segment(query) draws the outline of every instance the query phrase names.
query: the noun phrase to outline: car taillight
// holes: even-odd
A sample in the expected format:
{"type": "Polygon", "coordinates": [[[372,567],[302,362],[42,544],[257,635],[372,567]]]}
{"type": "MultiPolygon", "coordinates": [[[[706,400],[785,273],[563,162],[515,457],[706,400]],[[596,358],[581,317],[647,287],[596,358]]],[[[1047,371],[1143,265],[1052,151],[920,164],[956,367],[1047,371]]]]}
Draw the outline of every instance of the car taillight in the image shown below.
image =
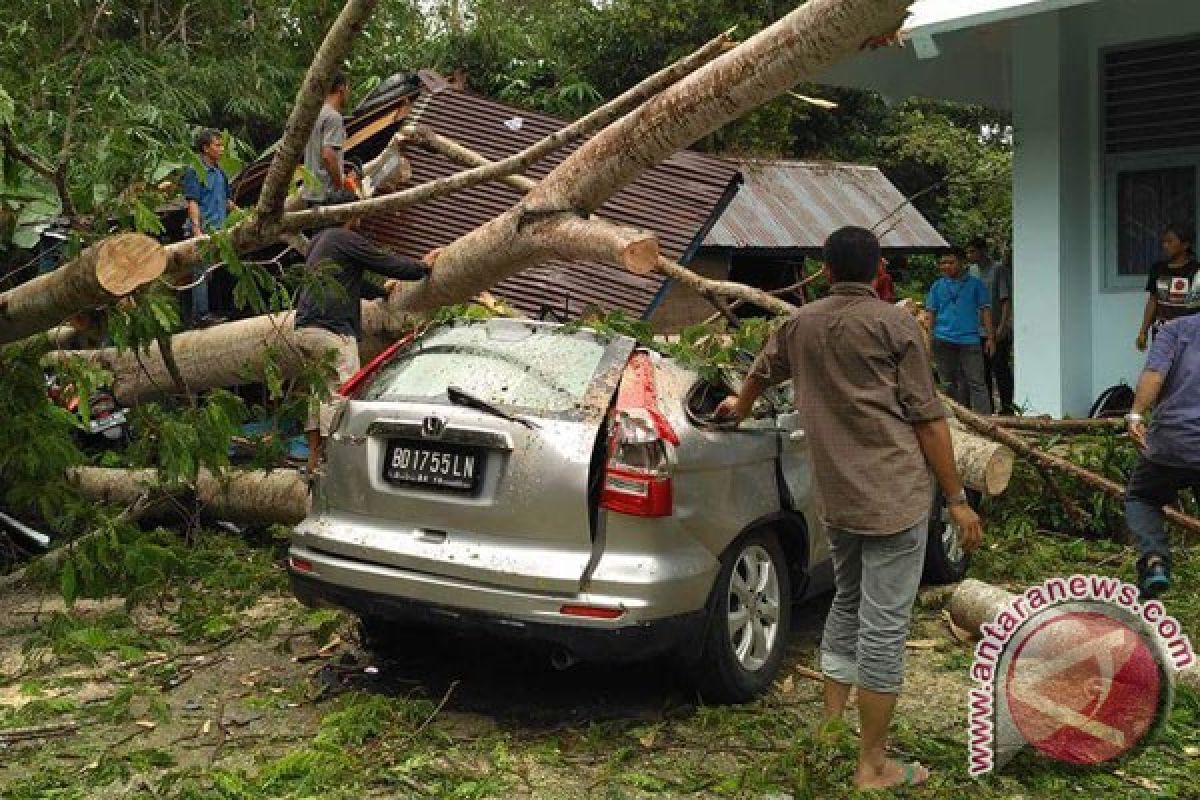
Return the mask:
{"type": "Polygon", "coordinates": [[[658,407],[653,377],[653,367],[647,354],[637,353],[632,357],[623,377],[610,427],[609,447],[600,501],[601,508],[626,514],[649,517],[669,516],[673,510],[673,495],[668,444],[678,444],[678,437],[658,407]]]}
{"type": "Polygon", "coordinates": [[[337,393],[345,397],[354,397],[357,392],[382,366],[391,361],[398,351],[409,344],[415,337],[416,333],[411,333],[395,342],[374,358],[348,379],[337,389],[337,393]]]}

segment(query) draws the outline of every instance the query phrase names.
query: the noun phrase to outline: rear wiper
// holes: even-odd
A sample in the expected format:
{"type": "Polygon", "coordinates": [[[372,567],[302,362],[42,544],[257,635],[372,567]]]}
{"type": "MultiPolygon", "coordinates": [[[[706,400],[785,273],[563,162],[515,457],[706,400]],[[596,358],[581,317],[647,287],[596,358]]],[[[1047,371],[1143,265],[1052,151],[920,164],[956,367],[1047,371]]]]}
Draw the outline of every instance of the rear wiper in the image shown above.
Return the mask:
{"type": "Polygon", "coordinates": [[[539,427],[533,421],[508,413],[493,405],[467,392],[459,387],[451,385],[446,388],[447,397],[452,403],[481,410],[506,420],[517,423],[532,429],[539,427]]]}

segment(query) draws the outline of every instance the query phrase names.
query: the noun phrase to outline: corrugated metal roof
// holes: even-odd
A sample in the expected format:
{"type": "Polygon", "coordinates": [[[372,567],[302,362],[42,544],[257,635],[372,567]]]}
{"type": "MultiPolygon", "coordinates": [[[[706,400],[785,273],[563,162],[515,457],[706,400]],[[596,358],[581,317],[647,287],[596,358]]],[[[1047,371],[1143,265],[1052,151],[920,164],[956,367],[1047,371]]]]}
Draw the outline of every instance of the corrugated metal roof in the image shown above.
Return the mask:
{"type": "MultiPolygon", "coordinates": [[[[725,160],[685,150],[644,172],[638,180],[612,197],[596,212],[612,221],[656,233],[664,255],[679,260],[689,259],[734,188],[738,168],[725,160]]],[[[639,276],[606,264],[552,260],[503,281],[491,291],[525,313],[536,315],[547,307],[573,319],[592,305],[641,317],[649,313],[665,279],[658,275],[639,276]]],[[[417,121],[492,160],[516,153],[568,124],[560,119],[515,108],[467,91],[443,88],[443,83],[423,72],[424,87],[413,111],[417,121]]],[[[396,213],[374,215],[363,220],[362,232],[392,250],[415,257],[445,245],[512,207],[521,195],[499,182],[480,185],[396,213]]],[[[452,175],[463,168],[441,156],[410,147],[414,185],[452,175]]],[[[578,143],[562,148],[533,166],[526,174],[540,180],[578,147],[578,143]]],[[[387,131],[360,145],[351,155],[365,161],[379,153],[393,131],[387,131]]],[[[239,182],[252,195],[267,166],[256,163],[239,182]]],[[[350,136],[390,109],[374,107],[368,117],[351,119],[347,126],[350,136]]]]}
{"type": "Polygon", "coordinates": [[[915,250],[934,249],[947,246],[945,240],[876,167],[831,163],[766,160],[738,161],[745,182],[703,243],[709,247],[819,250],[830,233],[844,225],[858,225],[879,231],[884,248],[915,250]]]}

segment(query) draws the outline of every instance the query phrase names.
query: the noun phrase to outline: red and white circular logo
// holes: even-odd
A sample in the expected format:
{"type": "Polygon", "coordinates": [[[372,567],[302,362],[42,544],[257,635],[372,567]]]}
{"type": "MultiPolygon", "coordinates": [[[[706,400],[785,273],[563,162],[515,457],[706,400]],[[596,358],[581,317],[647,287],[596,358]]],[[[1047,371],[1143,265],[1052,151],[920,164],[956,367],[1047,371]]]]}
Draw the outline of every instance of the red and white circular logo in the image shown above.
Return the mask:
{"type": "Polygon", "coordinates": [[[1168,689],[1158,658],[1144,637],[1128,625],[1101,610],[1074,610],[1048,614],[1046,619],[1037,621],[1015,650],[1004,674],[1004,686],[1010,718],[1024,740],[1046,756],[1069,763],[1091,765],[1109,761],[1131,752],[1158,723],[1168,689]]]}

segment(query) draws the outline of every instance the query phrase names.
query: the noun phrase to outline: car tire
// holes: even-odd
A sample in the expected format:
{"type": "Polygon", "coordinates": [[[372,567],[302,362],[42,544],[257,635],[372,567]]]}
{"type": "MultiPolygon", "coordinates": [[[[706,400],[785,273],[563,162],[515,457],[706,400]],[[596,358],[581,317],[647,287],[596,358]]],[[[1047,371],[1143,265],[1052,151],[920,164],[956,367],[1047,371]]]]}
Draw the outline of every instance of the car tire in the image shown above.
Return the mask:
{"type": "MultiPolygon", "coordinates": [[[[935,493],[931,509],[923,575],[924,582],[934,584],[947,584],[961,581],[965,576],[970,564],[971,556],[960,546],[957,530],[950,520],[948,508],[942,493],[939,488],[935,493]]],[[[967,490],[968,500],[972,508],[978,508],[980,495],[977,491],[967,490]]]]}
{"type": "Polygon", "coordinates": [[[775,534],[768,531],[759,531],[743,537],[729,547],[721,559],[721,567],[711,592],[707,608],[707,623],[701,655],[691,665],[693,681],[702,698],[709,703],[745,703],[757,697],[771,685],[780,667],[789,640],[791,615],[791,578],[787,560],[775,534]]]}

